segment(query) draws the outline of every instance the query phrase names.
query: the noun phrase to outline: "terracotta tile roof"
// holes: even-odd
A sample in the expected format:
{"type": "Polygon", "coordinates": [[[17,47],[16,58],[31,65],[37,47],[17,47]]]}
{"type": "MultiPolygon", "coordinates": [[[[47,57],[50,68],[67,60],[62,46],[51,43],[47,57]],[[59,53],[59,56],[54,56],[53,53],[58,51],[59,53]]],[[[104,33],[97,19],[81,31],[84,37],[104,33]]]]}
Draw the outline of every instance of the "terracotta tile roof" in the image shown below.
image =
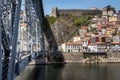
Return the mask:
{"type": "Polygon", "coordinates": [[[75,41],[77,42],[67,42],[64,44],[81,44],[83,42],[79,41],[75,41]]]}
{"type": "Polygon", "coordinates": [[[81,26],[80,29],[85,30],[87,30],[87,26],[81,26]]]}
{"type": "Polygon", "coordinates": [[[98,22],[97,26],[101,27],[105,26],[103,24],[99,23],[98,22]]]}
{"type": "Polygon", "coordinates": [[[73,44],[81,44],[83,42],[79,41],[75,41],[77,42],[73,42],[73,44]]]}
{"type": "Polygon", "coordinates": [[[111,44],[120,44],[120,42],[111,42],[111,44]]]}
{"type": "Polygon", "coordinates": [[[107,44],[104,42],[96,42],[96,44],[107,44]]]}
{"type": "Polygon", "coordinates": [[[107,28],[107,30],[111,31],[113,29],[111,28],[107,28]]]}
{"type": "Polygon", "coordinates": [[[98,26],[97,29],[97,30],[101,30],[102,28],[98,26]]]}
{"type": "Polygon", "coordinates": [[[71,41],[64,43],[66,44],[73,44],[73,42],[69,42],[71,41]]]}
{"type": "Polygon", "coordinates": [[[84,35],[86,37],[91,37],[92,32],[90,32],[84,35]]]}
{"type": "Polygon", "coordinates": [[[102,37],[108,38],[112,38],[112,35],[103,35],[102,37]]]}
{"type": "Polygon", "coordinates": [[[115,29],[116,27],[117,26],[112,26],[112,29],[115,29]]]}

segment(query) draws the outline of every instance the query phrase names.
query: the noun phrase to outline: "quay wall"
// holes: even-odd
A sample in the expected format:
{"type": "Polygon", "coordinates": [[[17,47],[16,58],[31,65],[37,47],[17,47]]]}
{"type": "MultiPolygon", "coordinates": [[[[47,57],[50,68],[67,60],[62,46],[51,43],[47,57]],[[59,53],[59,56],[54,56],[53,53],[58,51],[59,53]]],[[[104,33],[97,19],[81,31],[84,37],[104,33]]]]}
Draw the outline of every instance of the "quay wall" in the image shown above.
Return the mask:
{"type": "Polygon", "coordinates": [[[108,62],[120,62],[120,52],[108,52],[107,55],[108,56],[106,60],[108,62]]]}
{"type": "Polygon", "coordinates": [[[56,52],[58,53],[55,52],[53,53],[52,53],[49,55],[53,57],[58,56],[62,56],[64,59],[64,61],[69,63],[70,62],[88,62],[86,63],[93,62],[120,62],[120,52],[109,52],[105,55],[99,55],[101,54],[95,55],[87,55],[87,57],[85,57],[85,55],[81,52],[74,53],[70,52],[56,52]]]}
{"type": "Polygon", "coordinates": [[[83,53],[63,53],[64,58],[66,62],[79,62],[83,60],[83,53]]]}

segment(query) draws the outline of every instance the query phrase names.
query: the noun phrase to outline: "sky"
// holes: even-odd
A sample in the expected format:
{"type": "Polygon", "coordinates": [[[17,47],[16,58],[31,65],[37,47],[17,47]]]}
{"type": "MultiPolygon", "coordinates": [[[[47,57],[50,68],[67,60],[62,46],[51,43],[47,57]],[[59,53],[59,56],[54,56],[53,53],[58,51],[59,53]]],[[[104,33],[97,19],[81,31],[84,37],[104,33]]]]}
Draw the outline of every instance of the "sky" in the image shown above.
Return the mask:
{"type": "Polygon", "coordinates": [[[120,0],[43,0],[44,11],[45,15],[51,14],[50,13],[53,7],[58,7],[58,9],[88,9],[92,7],[97,7],[95,8],[101,9],[108,5],[110,5],[116,9],[116,11],[120,10],[120,0]]]}

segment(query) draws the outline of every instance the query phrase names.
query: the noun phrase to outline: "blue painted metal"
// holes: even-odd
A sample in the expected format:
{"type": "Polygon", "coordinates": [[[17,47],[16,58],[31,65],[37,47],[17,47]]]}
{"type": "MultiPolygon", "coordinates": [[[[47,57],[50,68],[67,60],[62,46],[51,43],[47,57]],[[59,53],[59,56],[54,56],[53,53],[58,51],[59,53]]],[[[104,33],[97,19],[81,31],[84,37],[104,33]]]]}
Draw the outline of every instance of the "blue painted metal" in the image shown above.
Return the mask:
{"type": "Polygon", "coordinates": [[[21,0],[17,0],[16,3],[17,3],[16,6],[16,10],[14,20],[13,31],[13,35],[14,33],[12,40],[12,46],[11,44],[12,47],[11,54],[12,52],[11,57],[10,65],[9,69],[10,67],[10,72],[11,72],[8,76],[9,80],[13,80],[15,78],[14,74],[15,76],[15,68],[16,54],[17,42],[18,38],[17,40],[18,36],[18,31],[19,21],[20,13],[21,3],[22,1],[21,0]]]}
{"type": "MultiPolygon", "coordinates": [[[[0,80],[2,80],[2,47],[0,46],[0,80]]],[[[2,23],[1,24],[2,18],[2,10],[1,9],[2,5],[0,5],[0,45],[2,44],[1,37],[2,39],[1,35],[2,36],[1,31],[2,27],[1,29],[2,23]]],[[[2,4],[1,0],[0,0],[0,4],[2,4]]]]}
{"type": "Polygon", "coordinates": [[[20,10],[21,4],[23,0],[0,0],[0,46],[0,80],[14,80],[14,79],[28,64],[31,60],[36,58],[38,56],[42,54],[43,56],[44,54],[44,40],[43,33],[41,25],[42,25],[42,21],[44,17],[43,9],[42,0],[25,0],[25,7],[27,22],[27,27],[28,33],[25,34],[26,37],[29,37],[25,39],[27,40],[23,40],[27,45],[28,43],[28,50],[25,52],[20,50],[21,45],[20,44],[20,38],[18,40],[18,31],[19,33],[19,38],[20,36],[19,28],[19,24],[20,10]],[[34,45],[37,46],[36,49],[37,50],[33,52],[33,47],[34,45]],[[16,49],[19,47],[19,50],[16,49]]]}
{"type": "Polygon", "coordinates": [[[2,39],[1,37],[2,43],[3,44],[0,44],[2,47],[2,52],[3,56],[2,63],[2,80],[8,80],[9,69],[10,55],[10,34],[9,29],[10,31],[10,25],[12,18],[11,17],[11,13],[10,15],[11,11],[11,2],[12,4],[11,0],[1,0],[2,3],[1,4],[2,6],[1,7],[2,11],[1,9],[2,13],[1,16],[2,14],[1,23],[2,37],[1,35],[2,39]]]}

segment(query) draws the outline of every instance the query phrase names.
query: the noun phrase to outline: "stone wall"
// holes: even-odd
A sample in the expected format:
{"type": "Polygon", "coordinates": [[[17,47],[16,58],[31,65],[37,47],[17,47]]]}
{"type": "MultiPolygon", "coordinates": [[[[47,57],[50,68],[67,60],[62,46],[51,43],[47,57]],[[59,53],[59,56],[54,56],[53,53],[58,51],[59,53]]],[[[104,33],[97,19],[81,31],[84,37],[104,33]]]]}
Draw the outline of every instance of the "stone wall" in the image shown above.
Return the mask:
{"type": "Polygon", "coordinates": [[[70,14],[74,16],[81,17],[83,15],[102,15],[102,11],[98,9],[59,9],[56,7],[54,7],[53,9],[52,7],[51,16],[57,17],[58,16],[65,16],[70,14]]]}
{"type": "Polygon", "coordinates": [[[50,53],[50,61],[54,61],[55,57],[59,56],[63,58],[65,62],[81,62],[83,58],[83,53],[73,53],[71,52],[67,53],[61,52],[63,53],[59,52],[54,52],[56,53],[50,53]]]}
{"type": "Polygon", "coordinates": [[[59,9],[58,12],[58,16],[62,16],[70,14],[74,16],[81,17],[79,16],[86,15],[101,15],[102,13],[102,11],[100,10],[85,10],[77,9],[79,10],[75,9],[59,9]]]}
{"type": "Polygon", "coordinates": [[[63,53],[64,58],[66,62],[81,62],[83,59],[83,53],[63,53]]]}
{"type": "Polygon", "coordinates": [[[113,52],[109,53],[111,52],[107,53],[107,55],[88,55],[86,58],[84,54],[79,52],[80,53],[74,53],[70,52],[72,53],[68,52],[70,53],[66,52],[67,53],[63,52],[64,53],[59,52],[55,53],[57,52],[49,54],[52,56],[50,57],[61,56],[63,57],[65,62],[69,63],[70,62],[83,62],[88,63],[101,62],[120,62],[120,52],[113,52]]]}
{"type": "Polygon", "coordinates": [[[120,52],[111,52],[107,53],[107,55],[108,56],[106,61],[109,62],[120,62],[120,52]]]}

